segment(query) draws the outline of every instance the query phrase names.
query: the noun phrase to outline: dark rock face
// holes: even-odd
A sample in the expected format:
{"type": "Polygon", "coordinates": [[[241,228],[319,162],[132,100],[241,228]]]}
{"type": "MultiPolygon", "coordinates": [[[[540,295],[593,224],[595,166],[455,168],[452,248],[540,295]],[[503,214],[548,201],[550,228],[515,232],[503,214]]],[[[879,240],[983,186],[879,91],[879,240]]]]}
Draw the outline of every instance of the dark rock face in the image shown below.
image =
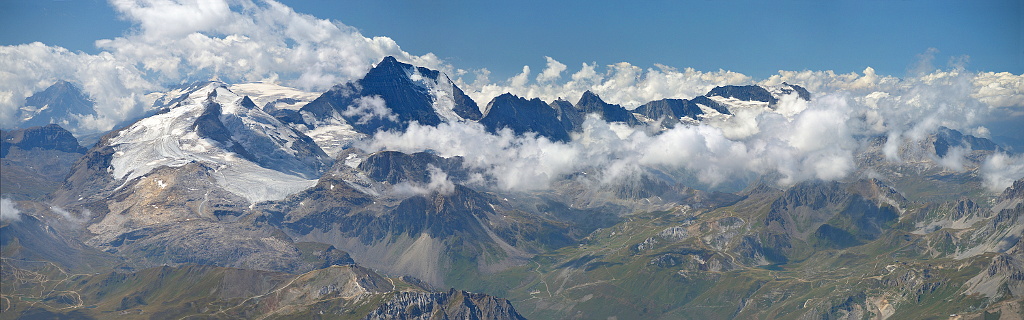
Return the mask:
{"type": "Polygon", "coordinates": [[[740,86],[727,85],[727,86],[716,87],[706,94],[707,97],[718,96],[728,98],[735,98],[746,101],[756,101],[767,102],[770,104],[775,104],[777,100],[769,91],[762,87],[756,85],[740,86]]]}
{"type": "Polygon", "coordinates": [[[434,108],[434,98],[424,81],[432,81],[439,86],[451,86],[451,93],[454,104],[452,111],[464,120],[479,120],[482,116],[476,103],[440,72],[399,62],[393,57],[387,56],[363,78],[355,82],[337,85],[320,97],[309,103],[300,110],[309,113],[318,120],[326,119],[338,114],[360,132],[370,134],[380,130],[403,130],[413,121],[423,125],[435,126],[444,121],[434,108]],[[379,114],[380,110],[374,110],[378,114],[370,115],[353,111],[363,99],[377,97],[384,100],[389,115],[379,114]]]}
{"type": "Polygon", "coordinates": [[[551,108],[555,110],[559,121],[566,132],[578,132],[582,130],[582,125],[585,120],[585,115],[578,110],[568,101],[559,99],[554,101],[550,104],[551,108]]]}
{"type": "Polygon", "coordinates": [[[559,121],[557,111],[537,98],[528,100],[507,93],[494,98],[487,106],[488,113],[480,121],[489,132],[495,133],[501,129],[508,128],[518,135],[533,132],[555,141],[569,142],[570,138],[563,124],[559,121]]]}
{"type": "Polygon", "coordinates": [[[398,292],[393,299],[386,302],[366,316],[366,319],[525,319],[514,308],[508,300],[487,295],[452,289],[447,292],[422,293],[418,292],[398,292]]]}
{"type": "Polygon", "coordinates": [[[42,91],[34,94],[26,99],[25,105],[34,111],[22,111],[18,118],[28,120],[20,124],[22,128],[47,125],[53,123],[58,123],[77,127],[77,117],[84,115],[96,115],[93,102],[75,85],[69,82],[61,80],[42,91]]]}
{"type": "Polygon", "coordinates": [[[358,168],[376,181],[397,184],[401,182],[429,183],[431,178],[428,168],[432,166],[443,171],[452,179],[457,181],[467,179],[467,171],[462,167],[463,157],[446,158],[425,152],[410,154],[394,151],[382,151],[372,155],[359,164],[358,168]]]}
{"type": "Polygon", "coordinates": [[[0,171],[4,175],[0,181],[0,192],[6,197],[20,200],[41,199],[59,187],[74,164],[86,152],[85,148],[79,146],[78,141],[72,134],[56,124],[51,124],[45,126],[16,130],[8,132],[0,130],[0,171]]]}
{"type": "Polygon", "coordinates": [[[232,152],[263,167],[283,172],[296,174],[311,179],[318,177],[322,172],[330,166],[331,159],[312,139],[302,133],[274,120],[261,112],[248,97],[243,97],[241,104],[244,108],[255,111],[263,116],[262,120],[282,129],[290,131],[297,140],[291,143],[282,145],[272,137],[260,135],[258,131],[246,125],[236,117],[225,117],[222,111],[222,106],[213,101],[216,91],[214,91],[203,112],[195,121],[194,128],[199,136],[218,142],[232,152]]]}
{"type": "Polygon", "coordinates": [[[599,96],[588,90],[581,97],[575,106],[577,110],[584,114],[596,113],[604,120],[608,122],[623,122],[632,125],[639,125],[643,123],[635,118],[629,111],[618,105],[609,104],[602,100],[599,96]]]}
{"type": "Polygon", "coordinates": [[[1024,179],[1021,179],[1014,182],[1013,185],[1003,191],[1003,193],[999,196],[998,201],[1004,201],[1012,199],[1024,199],[1024,179]]]}
{"type": "Polygon", "coordinates": [[[691,103],[704,105],[717,111],[720,113],[728,115],[731,114],[727,107],[720,104],[712,100],[705,96],[699,96],[689,100],[691,103]]]}
{"type": "Polygon", "coordinates": [[[85,154],[86,148],[80,146],[78,140],[68,131],[56,124],[49,124],[42,126],[10,131],[0,131],[0,158],[6,157],[11,147],[17,147],[23,150],[41,149],[46,150],[54,150],[63,152],[85,154]]]}
{"type": "Polygon", "coordinates": [[[800,98],[807,101],[811,101],[811,96],[810,92],[801,86],[789,84],[785,82],[782,83],[783,87],[780,90],[782,95],[787,95],[796,92],[800,98]]]}
{"type": "Polygon", "coordinates": [[[437,238],[444,238],[459,235],[466,239],[488,239],[485,231],[477,220],[486,219],[488,215],[493,215],[494,211],[484,195],[462,185],[455,185],[454,191],[449,194],[436,193],[411,197],[404,200],[391,212],[390,228],[394,234],[401,234],[405,233],[411,236],[417,236],[423,232],[437,238]]]}
{"type": "Polygon", "coordinates": [[[82,200],[89,201],[102,201],[109,193],[110,185],[114,182],[112,177],[107,171],[111,164],[114,148],[107,142],[118,134],[121,130],[116,130],[102,137],[99,142],[74,163],[69,174],[54,194],[54,199],[56,203],[64,205],[82,200]]]}
{"type": "Polygon", "coordinates": [[[697,104],[688,100],[676,99],[663,99],[646,103],[633,110],[633,113],[638,113],[652,120],[663,120],[666,126],[671,126],[679,122],[679,119],[683,117],[689,117],[693,119],[699,119],[698,116],[704,113],[697,104]]]}
{"type": "Polygon", "coordinates": [[[965,135],[959,131],[943,127],[939,127],[935,140],[933,144],[936,154],[940,157],[944,157],[948,152],[952,148],[960,147],[972,150],[997,151],[1002,149],[992,141],[984,138],[980,138],[970,135],[965,135]]]}

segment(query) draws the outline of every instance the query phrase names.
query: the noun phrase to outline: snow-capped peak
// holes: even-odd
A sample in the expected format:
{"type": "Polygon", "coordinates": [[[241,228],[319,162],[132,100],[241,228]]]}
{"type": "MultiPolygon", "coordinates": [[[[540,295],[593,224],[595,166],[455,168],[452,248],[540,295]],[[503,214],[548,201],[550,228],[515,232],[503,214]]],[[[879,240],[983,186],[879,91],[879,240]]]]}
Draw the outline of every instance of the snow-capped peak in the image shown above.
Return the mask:
{"type": "Polygon", "coordinates": [[[247,97],[236,94],[222,82],[211,82],[187,88],[161,113],[141,120],[122,130],[108,142],[116,150],[111,161],[111,172],[115,179],[131,180],[145,175],[159,167],[179,167],[191,162],[201,162],[209,164],[221,174],[220,184],[227,190],[255,202],[279,198],[312,185],[323,170],[329,166],[330,158],[308,137],[284,124],[260,109],[247,97]]]}

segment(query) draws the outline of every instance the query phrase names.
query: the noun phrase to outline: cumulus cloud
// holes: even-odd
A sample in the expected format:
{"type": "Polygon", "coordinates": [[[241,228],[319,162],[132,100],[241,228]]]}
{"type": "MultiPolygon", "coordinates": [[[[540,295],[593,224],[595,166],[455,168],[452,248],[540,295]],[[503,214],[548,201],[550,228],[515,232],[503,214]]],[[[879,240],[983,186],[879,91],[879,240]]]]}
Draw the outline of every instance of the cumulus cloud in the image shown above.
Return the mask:
{"type": "Polygon", "coordinates": [[[707,187],[741,184],[757,175],[772,172],[780,173],[783,178],[779,183],[788,184],[808,179],[841,179],[855,171],[853,152],[857,145],[850,128],[855,119],[851,117],[844,96],[821,98],[810,103],[808,110],[795,117],[786,117],[775,113],[751,114],[757,132],[740,139],[729,137],[724,129],[738,118],[730,118],[716,125],[706,124],[676,127],[654,134],[650,128],[630,127],[615,123],[608,123],[593,115],[588,116],[580,133],[569,143],[555,142],[531,134],[516,136],[508,129],[492,134],[476,123],[444,123],[436,127],[413,124],[404,132],[380,132],[356,145],[365,151],[395,150],[409,153],[430,150],[446,157],[463,156],[466,165],[486,172],[488,186],[508,190],[532,190],[549,188],[553,182],[581,172],[593,173],[587,178],[603,185],[615,184],[649,168],[683,173],[707,187]]]}
{"type": "Polygon", "coordinates": [[[983,176],[985,184],[991,191],[1001,191],[1011,186],[1015,180],[1020,179],[1024,176],[1024,155],[1008,155],[1004,153],[998,153],[986,159],[981,168],[981,172],[983,176]]]}
{"type": "Polygon", "coordinates": [[[176,85],[215,78],[231,83],[265,80],[314,91],[322,91],[333,85],[362,77],[371,66],[387,55],[396,56],[399,60],[446,71],[451,69],[432,54],[417,56],[404,52],[392,39],[385,37],[365,37],[354,28],[341,23],[299,13],[276,1],[226,0],[113,0],[109,2],[122,18],[135,25],[125,36],[95,41],[100,53],[93,55],[38,43],[0,47],[0,127],[14,127],[19,121],[14,116],[27,97],[59,80],[68,80],[82,85],[84,90],[97,104],[97,117],[83,120],[85,128],[69,128],[78,133],[104,131],[121,121],[140,115],[150,106],[146,94],[176,85]]]}
{"type": "Polygon", "coordinates": [[[976,91],[971,95],[989,106],[1002,108],[1007,107],[1024,107],[1024,74],[1020,75],[1015,75],[1008,72],[985,72],[977,74],[972,80],[976,91]]]}
{"type": "Polygon", "coordinates": [[[62,79],[75,81],[97,105],[97,117],[83,120],[84,128],[69,128],[78,131],[94,131],[108,130],[113,125],[129,116],[141,114],[143,110],[144,93],[160,88],[147,80],[143,72],[136,68],[134,64],[120,59],[109,53],[105,52],[95,55],[72,52],[64,48],[49,46],[36,42],[29,44],[0,47],[0,127],[10,127],[16,124],[17,109],[23,105],[26,98],[62,79]]]}
{"type": "Polygon", "coordinates": [[[561,98],[575,102],[585,91],[590,90],[598,94],[608,102],[622,105],[630,109],[650,101],[667,98],[675,98],[688,99],[705,93],[716,86],[735,84],[752,84],[752,78],[739,73],[721,70],[713,72],[703,72],[688,68],[680,70],[662,64],[646,70],[625,62],[613,64],[601,67],[593,63],[583,63],[578,71],[572,73],[566,81],[559,82],[562,73],[568,70],[567,66],[550,57],[546,57],[546,67],[531,83],[529,66],[524,66],[523,72],[505,81],[490,82],[489,73],[476,75],[475,81],[469,83],[460,76],[455,82],[478,103],[485,104],[495,97],[506,92],[530,99],[535,98],[550,101],[561,98]]]}
{"type": "MultiPolygon", "coordinates": [[[[490,95],[507,92],[528,97],[575,99],[585,90],[595,91],[607,101],[630,107],[659,98],[692,98],[720,85],[754,83],[765,86],[780,86],[784,82],[809,87],[815,98],[807,102],[794,94],[781,97],[774,110],[759,108],[735,108],[732,115],[704,118],[700,125],[685,125],[662,131],[607,123],[590,116],[583,125],[583,132],[567,143],[552,142],[538,136],[516,136],[505,130],[492,135],[473,123],[451,123],[435,127],[411,126],[408,131],[379,133],[361,145],[365,151],[394,150],[409,152],[432,150],[444,156],[464,156],[470,166],[484,170],[495,187],[513,190],[547,189],[554,181],[583,172],[593,173],[587,178],[601,184],[614,183],[649,168],[680,172],[709,187],[739,185],[763,173],[777,173],[779,185],[787,185],[809,179],[838,180],[859,172],[857,154],[864,152],[874,136],[887,138],[880,151],[888,162],[928,159],[949,170],[966,171],[966,150],[954,149],[942,158],[924,153],[924,143],[941,125],[968,133],[986,134],[987,130],[980,122],[995,107],[981,96],[1004,99],[1016,91],[998,91],[979,96],[979,82],[991,81],[1007,87],[1017,76],[1002,74],[974,74],[958,66],[902,78],[880,75],[869,67],[862,73],[837,74],[831,71],[780,71],[778,75],[756,82],[744,75],[725,71],[703,72],[687,69],[682,71],[664,66],[645,70],[624,62],[607,66],[585,63],[566,80],[553,76],[554,59],[548,58],[548,67],[530,83],[530,68],[504,82],[490,83],[486,73],[471,84],[458,80],[474,98],[488,101],[490,95]]],[[[1004,156],[987,162],[985,178],[994,189],[1024,175],[1016,169],[1022,161],[1004,156]]]]}
{"type": "Polygon", "coordinates": [[[20,214],[20,210],[16,208],[14,202],[11,200],[3,197],[0,201],[0,220],[13,222],[14,221],[20,221],[21,217],[20,214]]]}
{"type": "Polygon", "coordinates": [[[365,124],[374,119],[387,119],[393,121],[397,121],[397,117],[386,105],[385,100],[378,95],[361,97],[354,100],[355,104],[348,106],[348,108],[342,112],[342,115],[349,117],[358,117],[357,124],[365,124]]]}
{"type": "Polygon", "coordinates": [[[536,80],[541,83],[554,81],[561,77],[561,73],[567,69],[567,66],[550,57],[544,56],[547,61],[547,67],[537,76],[536,80]]]}

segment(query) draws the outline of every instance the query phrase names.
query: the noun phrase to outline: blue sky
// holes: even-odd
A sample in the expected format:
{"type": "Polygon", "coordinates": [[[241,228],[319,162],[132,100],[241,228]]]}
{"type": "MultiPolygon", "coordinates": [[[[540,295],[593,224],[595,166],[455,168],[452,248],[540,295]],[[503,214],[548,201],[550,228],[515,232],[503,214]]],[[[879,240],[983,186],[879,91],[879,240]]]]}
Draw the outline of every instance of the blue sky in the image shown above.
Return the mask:
{"type": "MultiPolygon", "coordinates": [[[[458,68],[491,70],[494,79],[510,77],[527,64],[539,71],[544,65],[544,56],[550,56],[576,70],[582,62],[606,64],[625,61],[644,68],[659,63],[678,68],[692,67],[699,70],[731,70],[762,79],[780,70],[832,70],[843,73],[874,67],[880,74],[902,76],[915,67],[919,55],[931,48],[939,49],[933,65],[945,68],[952,57],[969,56],[968,69],[976,71],[1005,71],[1024,74],[1024,1],[689,1],[645,1],[626,4],[612,1],[383,1],[282,0],[298,12],[334,20],[358,28],[365,36],[386,36],[395,40],[405,51],[416,55],[432,52],[458,68]]],[[[127,32],[132,25],[118,18],[113,9],[103,0],[46,1],[4,0],[0,2],[0,44],[9,45],[38,41],[95,54],[94,40],[115,38],[127,32]]]]}

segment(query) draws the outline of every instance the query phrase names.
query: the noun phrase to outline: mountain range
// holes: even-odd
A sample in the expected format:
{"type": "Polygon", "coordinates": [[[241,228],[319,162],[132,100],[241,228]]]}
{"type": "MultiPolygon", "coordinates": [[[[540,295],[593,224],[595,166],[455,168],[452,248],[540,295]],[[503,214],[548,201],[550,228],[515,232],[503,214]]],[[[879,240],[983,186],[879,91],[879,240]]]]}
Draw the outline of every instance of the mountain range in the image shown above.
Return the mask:
{"type": "Polygon", "coordinates": [[[629,111],[586,90],[578,101],[528,99],[505,92],[480,107],[444,73],[385,58],[358,80],[336,85],[320,95],[269,84],[228,84],[217,81],[190,84],[159,94],[149,115],[103,135],[93,146],[83,148],[62,120],[90,114],[91,107],[74,84],[60,81],[29,99],[24,109],[48,123],[25,122],[26,128],[2,132],[4,218],[0,224],[3,261],[0,318],[318,318],[410,319],[633,318],[953,318],[983,319],[1024,314],[1024,217],[1024,178],[997,194],[987,190],[979,173],[986,157],[1008,151],[991,140],[943,127],[895,151],[905,162],[887,161],[890,136],[871,137],[855,158],[859,172],[845,179],[809,179],[780,185],[770,172],[733,192],[700,187],[692,174],[646,165],[619,181],[604,183],[593,177],[605,168],[585,164],[568,174],[554,175],[549,188],[511,189],[495,186],[495,169],[470,158],[431,150],[381,150],[366,146],[369,139],[419,128],[460,124],[505,139],[541,139],[541,146],[560,146],[594,139],[586,126],[597,121],[636,129],[656,137],[679,126],[697,126],[747,110],[775,112],[784,99],[813,100],[812,94],[799,85],[717,87],[698,97],[650,101],[629,111]],[[952,152],[962,156],[962,171],[949,170],[944,162],[952,152]]]}

